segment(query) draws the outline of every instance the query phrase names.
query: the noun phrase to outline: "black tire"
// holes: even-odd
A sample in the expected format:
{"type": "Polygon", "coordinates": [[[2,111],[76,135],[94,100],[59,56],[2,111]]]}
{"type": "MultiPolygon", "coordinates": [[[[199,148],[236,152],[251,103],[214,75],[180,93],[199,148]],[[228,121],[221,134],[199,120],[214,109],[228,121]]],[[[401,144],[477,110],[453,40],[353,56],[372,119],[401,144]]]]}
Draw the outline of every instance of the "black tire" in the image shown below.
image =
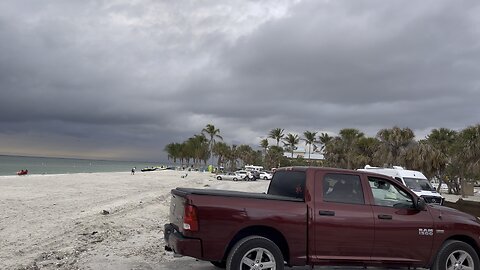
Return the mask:
{"type": "Polygon", "coordinates": [[[226,266],[228,270],[243,270],[242,265],[247,266],[248,264],[248,269],[252,269],[254,263],[261,269],[270,269],[269,264],[277,270],[284,270],[284,260],[282,252],[274,242],[266,238],[259,236],[249,236],[239,241],[231,250],[227,259],[226,266]],[[258,260],[254,260],[258,256],[262,257],[258,260]]]}
{"type": "Polygon", "coordinates": [[[265,177],[262,178],[265,180],[269,179],[265,176],[265,177]]]}
{"type": "Polygon", "coordinates": [[[231,179],[234,181],[235,181],[239,180],[236,178],[231,179]]]}
{"type": "MultiPolygon", "coordinates": [[[[468,244],[464,242],[455,240],[447,240],[443,245],[437,254],[436,258],[431,270],[443,270],[452,269],[453,264],[459,263],[459,266],[469,267],[469,269],[480,270],[480,263],[479,258],[475,250],[468,244]],[[459,256],[466,256],[462,261],[458,261],[459,256]]],[[[462,267],[457,269],[463,269],[462,267]]]]}
{"type": "Polygon", "coordinates": [[[212,265],[213,265],[218,268],[225,269],[226,267],[226,262],[224,261],[210,261],[212,265]]]}
{"type": "Polygon", "coordinates": [[[222,180],[222,177],[221,176],[217,176],[217,180],[222,180]]]}

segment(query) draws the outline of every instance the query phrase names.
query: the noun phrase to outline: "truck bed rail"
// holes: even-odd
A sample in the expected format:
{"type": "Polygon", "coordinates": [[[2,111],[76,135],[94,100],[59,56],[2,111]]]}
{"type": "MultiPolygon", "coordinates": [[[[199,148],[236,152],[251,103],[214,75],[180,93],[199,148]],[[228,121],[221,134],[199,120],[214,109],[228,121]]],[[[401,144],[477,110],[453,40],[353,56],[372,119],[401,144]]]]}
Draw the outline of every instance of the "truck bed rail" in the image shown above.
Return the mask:
{"type": "Polygon", "coordinates": [[[218,196],[236,197],[256,199],[288,201],[297,202],[302,202],[305,201],[301,198],[294,198],[285,196],[271,195],[264,193],[243,192],[239,191],[216,190],[208,189],[181,188],[177,188],[172,190],[173,194],[182,196],[183,197],[189,194],[199,195],[218,196]]]}

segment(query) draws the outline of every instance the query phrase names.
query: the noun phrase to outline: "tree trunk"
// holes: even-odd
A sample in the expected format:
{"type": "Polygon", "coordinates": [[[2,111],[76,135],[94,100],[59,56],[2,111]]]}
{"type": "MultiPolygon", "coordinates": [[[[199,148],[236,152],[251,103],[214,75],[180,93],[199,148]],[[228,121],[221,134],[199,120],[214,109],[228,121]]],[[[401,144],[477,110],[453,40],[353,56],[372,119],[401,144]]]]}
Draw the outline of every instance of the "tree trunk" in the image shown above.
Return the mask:
{"type": "Polygon", "coordinates": [[[467,197],[465,193],[465,180],[463,176],[461,179],[460,177],[460,182],[461,196],[462,198],[466,198],[467,197]]]}
{"type": "Polygon", "coordinates": [[[309,144],[309,154],[308,163],[310,166],[311,152],[311,144],[309,144]]]}

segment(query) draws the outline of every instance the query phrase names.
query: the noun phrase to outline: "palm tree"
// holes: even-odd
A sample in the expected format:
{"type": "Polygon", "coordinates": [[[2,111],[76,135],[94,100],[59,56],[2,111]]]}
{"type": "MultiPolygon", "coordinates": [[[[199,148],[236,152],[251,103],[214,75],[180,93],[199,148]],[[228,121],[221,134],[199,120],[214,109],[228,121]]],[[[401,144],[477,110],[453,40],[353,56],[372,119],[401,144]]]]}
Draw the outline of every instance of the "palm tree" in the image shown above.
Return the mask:
{"type": "Polygon", "coordinates": [[[344,143],[340,137],[336,136],[330,140],[328,144],[325,145],[323,152],[324,157],[327,166],[342,168],[346,168],[347,167],[346,156],[347,155],[345,150],[344,143]]]}
{"type": "Polygon", "coordinates": [[[265,157],[265,167],[268,168],[280,167],[285,159],[284,155],[284,151],[282,147],[276,146],[275,145],[268,148],[268,151],[265,157]]]}
{"type": "Polygon", "coordinates": [[[377,134],[377,138],[381,141],[379,152],[379,159],[384,160],[390,165],[406,165],[401,158],[405,153],[408,148],[414,144],[414,138],[415,136],[413,132],[410,128],[406,128],[402,129],[396,126],[391,129],[381,129],[377,134]]]}
{"type": "Polygon", "coordinates": [[[179,155],[181,157],[179,157],[181,161],[181,165],[184,166],[186,160],[187,164],[189,164],[189,159],[190,161],[189,155],[190,157],[188,147],[186,142],[184,142],[180,144],[179,155]]]}
{"type": "Polygon", "coordinates": [[[166,151],[168,155],[168,160],[173,159],[173,162],[176,164],[178,158],[180,158],[180,154],[181,146],[179,143],[170,143],[165,146],[164,151],[166,151]]]}
{"type": "Polygon", "coordinates": [[[233,171],[237,169],[237,162],[238,156],[237,145],[233,144],[229,149],[228,153],[227,158],[230,164],[230,170],[233,171]]]}
{"type": "Polygon", "coordinates": [[[458,138],[457,143],[459,144],[457,153],[459,161],[463,164],[463,168],[459,174],[462,196],[465,196],[464,185],[465,181],[472,179],[478,178],[480,175],[480,125],[475,125],[477,126],[472,126],[465,129],[460,132],[458,138]]]}
{"type": "Polygon", "coordinates": [[[347,128],[340,130],[339,135],[340,135],[340,139],[343,145],[343,146],[347,169],[353,169],[352,163],[353,159],[353,155],[357,150],[357,145],[358,140],[364,137],[364,133],[360,132],[358,129],[350,128],[347,128]]]}
{"type": "Polygon", "coordinates": [[[226,162],[226,157],[228,157],[228,154],[230,149],[228,145],[226,143],[222,142],[217,142],[213,147],[213,152],[218,158],[217,162],[217,166],[223,166],[225,167],[226,162]]]}
{"type": "Polygon", "coordinates": [[[255,162],[257,158],[257,154],[249,145],[243,144],[237,147],[238,158],[243,162],[243,165],[251,164],[255,164],[255,162]]]}
{"type": "Polygon", "coordinates": [[[284,129],[279,128],[275,128],[270,131],[268,137],[273,139],[276,140],[277,143],[276,146],[280,146],[279,145],[280,140],[284,137],[283,131],[284,133],[284,129]]]}
{"type": "Polygon", "coordinates": [[[461,131],[460,136],[460,140],[463,144],[461,154],[462,158],[467,164],[472,174],[479,174],[480,164],[480,125],[475,125],[477,126],[472,126],[465,129],[461,131]]]}
{"type": "Polygon", "coordinates": [[[439,193],[441,186],[444,181],[448,185],[450,190],[451,190],[452,185],[451,181],[447,181],[447,168],[452,162],[452,151],[457,139],[458,133],[453,130],[445,128],[438,129],[433,129],[430,134],[426,138],[426,142],[434,148],[439,151],[441,155],[441,160],[445,163],[438,167],[440,168],[435,174],[439,182],[437,189],[439,193]]]}
{"type": "Polygon", "coordinates": [[[317,142],[316,140],[316,136],[317,132],[306,131],[303,133],[304,137],[302,140],[305,141],[305,144],[308,145],[308,158],[310,164],[311,150],[312,144],[316,149],[315,143],[317,142]]]}
{"type": "Polygon", "coordinates": [[[422,171],[429,179],[436,175],[439,170],[444,170],[446,165],[446,161],[440,150],[432,145],[426,140],[423,140],[417,143],[416,143],[406,151],[405,156],[405,161],[409,168],[416,170],[422,171]]]}
{"type": "Polygon", "coordinates": [[[447,156],[453,144],[456,140],[457,132],[454,130],[449,129],[445,128],[441,128],[439,129],[433,129],[430,134],[426,137],[428,143],[435,146],[440,152],[446,156],[447,156]]]}
{"type": "Polygon", "coordinates": [[[353,168],[362,168],[367,164],[375,166],[383,164],[378,164],[379,162],[375,160],[375,153],[377,152],[379,145],[379,140],[375,138],[369,137],[363,137],[358,139],[356,143],[357,147],[357,152],[354,158],[353,163],[353,168]]]}
{"type": "Polygon", "coordinates": [[[194,163],[194,165],[197,165],[200,161],[204,161],[205,164],[209,157],[209,147],[207,138],[202,134],[199,135],[194,135],[194,137],[189,138],[186,142],[187,147],[185,148],[188,152],[189,157],[193,159],[194,163]]]}
{"type": "Polygon", "coordinates": [[[266,156],[269,145],[268,139],[264,138],[266,139],[262,139],[260,142],[260,148],[261,146],[264,152],[263,153],[264,158],[266,156]]]}
{"type": "Polygon", "coordinates": [[[202,130],[202,134],[206,134],[209,138],[209,145],[210,155],[212,159],[213,157],[213,147],[216,142],[215,139],[217,138],[221,140],[223,140],[222,136],[219,135],[220,131],[219,129],[215,128],[215,126],[211,124],[207,124],[205,128],[203,129],[202,130]]]}
{"type": "Polygon", "coordinates": [[[291,153],[291,157],[293,158],[294,151],[296,148],[296,146],[299,142],[299,135],[290,133],[286,135],[288,136],[284,138],[284,145],[289,149],[291,153]]]}
{"type": "Polygon", "coordinates": [[[328,143],[331,141],[332,141],[333,137],[328,135],[327,133],[321,133],[319,136],[318,140],[322,146],[321,147],[320,152],[324,152],[323,151],[328,143]]]}

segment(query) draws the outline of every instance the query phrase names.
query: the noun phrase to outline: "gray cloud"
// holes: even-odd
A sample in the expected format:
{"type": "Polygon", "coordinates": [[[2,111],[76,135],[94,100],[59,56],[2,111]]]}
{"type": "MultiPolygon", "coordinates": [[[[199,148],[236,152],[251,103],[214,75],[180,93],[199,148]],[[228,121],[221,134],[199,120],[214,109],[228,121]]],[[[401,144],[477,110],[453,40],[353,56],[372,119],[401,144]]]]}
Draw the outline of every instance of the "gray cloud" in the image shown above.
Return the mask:
{"type": "Polygon", "coordinates": [[[0,153],[112,158],[121,159],[164,160],[163,146],[170,142],[181,141],[199,132],[209,122],[219,128],[228,143],[245,143],[256,145],[272,128],[279,127],[298,133],[308,130],[335,133],[341,128],[355,127],[373,136],[379,129],[398,125],[413,128],[418,136],[424,136],[431,128],[445,127],[459,129],[478,123],[480,92],[479,68],[480,56],[480,5],[471,1],[445,1],[429,0],[407,5],[404,1],[227,1],[114,1],[50,1],[46,3],[25,0],[0,2],[0,153]]]}

